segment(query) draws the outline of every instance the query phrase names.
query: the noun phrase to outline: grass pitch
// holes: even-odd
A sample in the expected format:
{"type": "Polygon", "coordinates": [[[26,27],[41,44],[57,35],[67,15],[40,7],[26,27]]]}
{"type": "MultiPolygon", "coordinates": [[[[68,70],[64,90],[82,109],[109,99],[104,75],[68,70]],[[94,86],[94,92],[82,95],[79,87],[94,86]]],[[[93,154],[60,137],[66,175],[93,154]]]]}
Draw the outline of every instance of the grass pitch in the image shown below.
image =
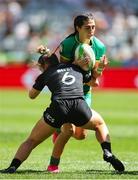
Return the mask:
{"type": "MultiPolygon", "coordinates": [[[[117,174],[107,163],[102,160],[102,152],[100,146],[95,139],[94,132],[90,131],[86,140],[78,141],[72,138],[70,140],[66,146],[60,164],[61,173],[57,174],[51,174],[46,172],[45,170],[48,164],[53,145],[50,138],[36,148],[31,154],[27,160],[23,163],[15,174],[0,174],[0,179],[138,179],[138,92],[130,91],[95,91],[93,97],[93,106],[104,118],[108,126],[110,132],[112,143],[112,147],[114,154],[118,156],[124,163],[126,167],[126,171],[122,174],[117,174]]],[[[21,142],[23,142],[30,132],[34,125],[41,116],[45,108],[50,102],[50,97],[48,93],[43,93],[35,100],[30,100],[28,97],[27,91],[17,90],[1,90],[0,93],[0,169],[6,168],[9,164],[21,142]]]]}

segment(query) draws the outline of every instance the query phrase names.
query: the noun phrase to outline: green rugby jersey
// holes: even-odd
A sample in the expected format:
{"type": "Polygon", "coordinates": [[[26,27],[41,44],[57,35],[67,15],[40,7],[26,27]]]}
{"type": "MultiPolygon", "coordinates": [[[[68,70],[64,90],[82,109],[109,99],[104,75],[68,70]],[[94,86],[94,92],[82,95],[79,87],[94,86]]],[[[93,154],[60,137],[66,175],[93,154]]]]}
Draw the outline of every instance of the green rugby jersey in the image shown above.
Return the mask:
{"type": "MultiPolygon", "coordinates": [[[[79,40],[78,34],[74,35],[71,35],[69,36],[61,42],[60,49],[60,56],[65,60],[68,62],[73,62],[75,54],[76,47],[81,43],[79,40]]],[[[102,56],[106,53],[106,49],[104,44],[97,38],[94,36],[93,36],[90,41],[90,45],[94,52],[95,53],[96,61],[99,61],[102,56]]],[[[86,85],[84,85],[84,94],[88,93],[89,89],[90,91],[90,86],[86,85]]]]}

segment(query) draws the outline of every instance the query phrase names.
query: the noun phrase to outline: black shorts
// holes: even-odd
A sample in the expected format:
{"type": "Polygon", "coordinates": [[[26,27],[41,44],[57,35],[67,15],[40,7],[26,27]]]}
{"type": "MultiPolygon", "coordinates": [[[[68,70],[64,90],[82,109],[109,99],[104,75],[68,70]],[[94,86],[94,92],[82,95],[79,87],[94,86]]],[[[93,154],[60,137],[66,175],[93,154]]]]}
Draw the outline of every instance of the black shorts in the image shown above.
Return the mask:
{"type": "Polygon", "coordinates": [[[92,115],[91,109],[89,107],[83,98],[77,98],[75,99],[70,99],[58,100],[54,100],[46,110],[43,115],[45,122],[52,126],[52,127],[59,128],[65,123],[70,123],[75,125],[76,126],[81,126],[87,123],[90,119],[92,115]]]}

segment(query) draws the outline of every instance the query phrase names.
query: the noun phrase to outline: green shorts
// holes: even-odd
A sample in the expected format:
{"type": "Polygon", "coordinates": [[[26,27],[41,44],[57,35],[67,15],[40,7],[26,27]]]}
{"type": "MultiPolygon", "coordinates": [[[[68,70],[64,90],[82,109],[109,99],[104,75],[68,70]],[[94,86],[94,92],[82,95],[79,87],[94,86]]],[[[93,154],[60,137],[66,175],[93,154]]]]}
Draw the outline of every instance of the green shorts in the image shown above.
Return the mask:
{"type": "Polygon", "coordinates": [[[91,107],[92,99],[92,94],[93,93],[89,92],[85,94],[84,97],[84,98],[87,103],[89,107],[91,107]]]}

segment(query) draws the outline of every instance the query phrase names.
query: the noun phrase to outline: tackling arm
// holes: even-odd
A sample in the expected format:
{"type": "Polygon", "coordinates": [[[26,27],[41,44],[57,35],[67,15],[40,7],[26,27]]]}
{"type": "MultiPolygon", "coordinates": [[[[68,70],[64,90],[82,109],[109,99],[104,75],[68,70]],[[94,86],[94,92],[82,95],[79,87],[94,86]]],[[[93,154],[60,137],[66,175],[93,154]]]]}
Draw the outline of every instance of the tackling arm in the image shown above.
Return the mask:
{"type": "Polygon", "coordinates": [[[35,90],[37,89],[31,88],[33,89],[29,90],[29,95],[30,99],[34,99],[39,95],[41,91],[35,90]]]}

